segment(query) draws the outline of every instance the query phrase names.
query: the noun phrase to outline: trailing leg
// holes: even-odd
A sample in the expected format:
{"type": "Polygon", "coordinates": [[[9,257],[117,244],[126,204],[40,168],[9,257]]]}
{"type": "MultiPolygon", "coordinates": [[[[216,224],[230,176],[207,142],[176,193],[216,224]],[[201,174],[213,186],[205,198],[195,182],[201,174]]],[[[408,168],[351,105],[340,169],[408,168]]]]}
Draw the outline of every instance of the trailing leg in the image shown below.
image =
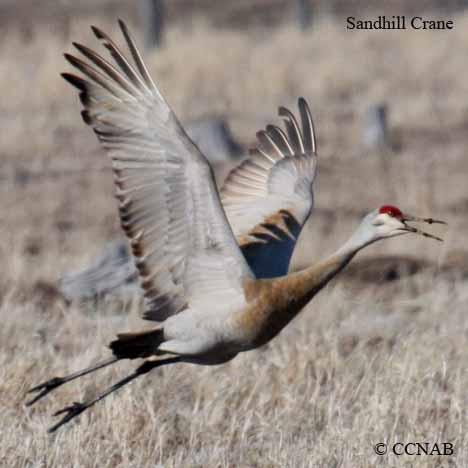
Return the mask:
{"type": "Polygon", "coordinates": [[[105,367],[114,363],[118,361],[123,358],[117,357],[112,357],[108,359],[100,362],[95,365],[76,372],[63,377],[55,377],[34,387],[30,389],[27,393],[34,393],[39,392],[36,396],[27,402],[26,401],[26,406],[30,406],[32,405],[52,391],[64,384],[71,381],[105,367]]]}
{"type": "Polygon", "coordinates": [[[33,398],[26,403],[26,407],[32,405],[52,391],[64,384],[112,364],[122,359],[127,359],[146,358],[157,353],[158,346],[164,341],[164,334],[162,328],[134,333],[123,333],[118,335],[117,339],[111,342],[109,346],[112,351],[114,356],[104,361],[102,361],[92,366],[63,377],[55,377],[30,389],[27,393],[39,393],[33,398]]]}
{"type": "Polygon", "coordinates": [[[56,424],[47,431],[51,433],[55,431],[63,425],[67,423],[86,410],[104,398],[125,385],[138,377],[147,373],[153,369],[165,365],[180,362],[182,358],[177,356],[155,361],[147,361],[138,367],[135,371],[111,386],[93,399],[81,403],[79,402],[74,402],[71,406],[63,408],[53,415],[56,416],[65,413],[65,416],[56,424]]]}

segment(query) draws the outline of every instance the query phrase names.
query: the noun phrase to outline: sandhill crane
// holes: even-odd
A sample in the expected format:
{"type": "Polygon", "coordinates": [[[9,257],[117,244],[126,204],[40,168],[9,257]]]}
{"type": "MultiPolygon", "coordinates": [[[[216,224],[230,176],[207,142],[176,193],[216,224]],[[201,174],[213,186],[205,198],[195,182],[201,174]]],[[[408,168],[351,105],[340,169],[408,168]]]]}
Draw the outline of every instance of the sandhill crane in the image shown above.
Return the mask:
{"type": "MultiPolygon", "coordinates": [[[[112,160],[122,228],[130,241],[145,298],[143,318],[160,323],[149,330],[119,334],[110,344],[113,356],[93,366],[64,377],[56,377],[30,389],[36,396],[26,404],[31,405],[61,385],[123,359],[146,359],[133,372],[90,400],[73,404],[55,413],[64,417],[48,430],[54,431],[124,385],[158,367],[176,363],[214,365],[226,363],[240,353],[257,348],[274,338],[337,273],[341,271],[362,248],[379,240],[411,233],[442,240],[411,225],[409,221],[436,223],[442,222],[410,216],[393,206],[386,205],[369,213],[344,245],[318,264],[295,273],[271,279],[258,279],[242,253],[225,215],[208,162],[187,136],[151,78],[137,48],[124,23],[120,21],[120,26],[134,62],[133,66],[109,37],[97,28],[91,28],[115,61],[112,65],[86,46],[74,45],[95,66],[66,53],[67,60],[87,78],[65,73],[64,78],[79,89],[83,106],[82,117],[93,129],[112,160]]],[[[301,97],[298,102],[302,130],[291,112],[280,107],[280,113],[285,119],[287,132],[272,126],[259,133],[256,152],[230,175],[224,191],[224,206],[231,219],[242,225],[243,238],[247,243],[285,234],[293,242],[312,206],[311,187],[316,170],[315,139],[311,115],[306,101],[301,97]]],[[[291,244],[280,243],[271,250],[275,262],[289,262],[291,244]]],[[[255,251],[250,264],[255,264],[255,251]]]]}

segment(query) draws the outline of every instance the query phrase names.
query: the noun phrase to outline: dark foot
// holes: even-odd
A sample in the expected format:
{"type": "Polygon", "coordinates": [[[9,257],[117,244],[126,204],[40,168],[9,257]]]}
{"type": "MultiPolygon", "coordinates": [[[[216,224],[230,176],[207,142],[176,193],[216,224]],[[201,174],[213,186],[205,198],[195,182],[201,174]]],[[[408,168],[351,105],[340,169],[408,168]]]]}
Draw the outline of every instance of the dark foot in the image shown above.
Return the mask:
{"type": "Polygon", "coordinates": [[[66,413],[64,417],[56,424],[48,429],[48,432],[51,433],[55,432],[57,429],[71,420],[86,410],[90,405],[83,403],[75,402],[70,406],[62,409],[53,414],[57,416],[61,414],[66,413]]]}
{"type": "Polygon", "coordinates": [[[64,379],[59,377],[55,377],[30,389],[27,393],[32,393],[39,392],[34,398],[25,403],[26,406],[30,406],[32,405],[45,396],[50,392],[64,383],[66,383],[64,379]]]}

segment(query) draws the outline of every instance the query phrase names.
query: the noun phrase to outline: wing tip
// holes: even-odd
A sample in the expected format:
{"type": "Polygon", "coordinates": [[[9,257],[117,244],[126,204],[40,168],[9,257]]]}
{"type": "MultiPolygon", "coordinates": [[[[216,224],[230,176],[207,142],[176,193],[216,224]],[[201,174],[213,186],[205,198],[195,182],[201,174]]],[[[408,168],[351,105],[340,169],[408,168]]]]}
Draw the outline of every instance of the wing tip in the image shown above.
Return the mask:
{"type": "Polygon", "coordinates": [[[64,57],[69,63],[69,64],[73,66],[83,72],[83,68],[89,67],[89,65],[85,62],[77,57],[69,53],[64,53],[64,57]]]}
{"type": "Polygon", "coordinates": [[[71,64],[73,65],[73,60],[74,62],[75,57],[69,53],[65,52],[63,55],[66,60],[71,64]]]}
{"type": "Polygon", "coordinates": [[[86,91],[87,89],[86,80],[74,74],[68,72],[64,72],[60,74],[64,80],[81,91],[86,91]]]}
{"type": "Polygon", "coordinates": [[[82,110],[81,112],[81,116],[85,124],[92,126],[93,120],[90,114],[87,110],[82,110]]]}
{"type": "Polygon", "coordinates": [[[278,107],[278,116],[283,117],[288,117],[290,112],[287,108],[281,105],[281,106],[278,107]]]}
{"type": "Polygon", "coordinates": [[[100,40],[105,39],[105,34],[97,27],[93,25],[90,26],[90,27],[92,31],[96,38],[100,40]]]}
{"type": "Polygon", "coordinates": [[[306,150],[316,155],[317,151],[316,135],[314,122],[310,108],[309,104],[305,98],[301,96],[298,99],[298,106],[301,117],[303,130],[302,131],[306,146],[306,150]]]}
{"type": "Polygon", "coordinates": [[[117,22],[121,31],[127,41],[132,41],[130,31],[128,28],[127,24],[125,22],[122,18],[118,18],[117,22]]]}

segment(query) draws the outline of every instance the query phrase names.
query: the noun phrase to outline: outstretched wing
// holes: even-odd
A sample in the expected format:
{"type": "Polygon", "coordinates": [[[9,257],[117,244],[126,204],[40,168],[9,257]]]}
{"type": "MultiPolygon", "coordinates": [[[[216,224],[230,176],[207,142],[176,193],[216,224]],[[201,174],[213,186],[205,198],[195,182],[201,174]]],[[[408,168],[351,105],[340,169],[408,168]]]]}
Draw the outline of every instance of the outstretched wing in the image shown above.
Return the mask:
{"type": "Polygon", "coordinates": [[[92,127],[112,160],[122,228],[130,240],[147,306],[143,318],[160,321],[187,308],[199,307],[205,303],[245,301],[242,283],[253,276],[238,246],[222,208],[209,163],[189,138],[151,79],[138,50],[123,22],[119,23],[134,62],[133,66],[108,36],[93,26],[93,32],[103,43],[114,60],[113,65],[94,52],[81,44],[74,44],[90,63],[65,53],[68,61],[85,75],[86,79],[67,73],[63,74],[64,78],[81,91],[80,98],[84,108],[82,115],[85,122],[92,127]]]}
{"type": "Polygon", "coordinates": [[[231,172],[221,190],[221,199],[231,226],[246,259],[257,278],[269,278],[287,274],[291,257],[299,234],[313,207],[313,193],[312,188],[317,166],[316,143],[313,122],[309,108],[304,98],[299,98],[298,105],[302,130],[293,114],[284,107],[279,107],[279,115],[285,119],[286,132],[276,126],[268,125],[265,130],[257,133],[258,145],[251,152],[251,156],[231,172]]]}

